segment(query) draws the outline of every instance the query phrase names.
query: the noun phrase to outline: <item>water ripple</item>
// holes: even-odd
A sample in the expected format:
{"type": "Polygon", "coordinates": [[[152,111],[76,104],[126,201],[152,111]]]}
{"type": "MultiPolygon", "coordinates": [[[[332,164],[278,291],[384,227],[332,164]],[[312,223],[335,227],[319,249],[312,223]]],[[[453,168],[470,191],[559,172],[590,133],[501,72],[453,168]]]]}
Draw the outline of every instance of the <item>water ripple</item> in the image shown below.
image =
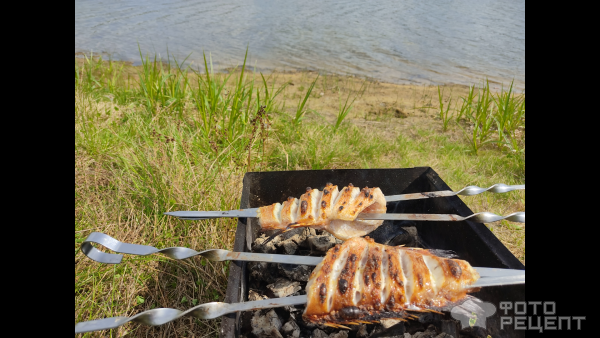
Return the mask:
{"type": "Polygon", "coordinates": [[[492,81],[507,83],[514,78],[518,88],[525,89],[525,2],[518,0],[449,0],[427,3],[420,1],[389,1],[367,2],[353,0],[282,2],[271,0],[242,1],[226,0],[215,2],[204,0],[148,0],[142,3],[132,0],[75,0],[75,51],[111,53],[114,58],[135,61],[139,61],[138,44],[144,53],[157,53],[165,57],[168,49],[180,61],[191,53],[188,61],[201,66],[202,51],[211,52],[217,69],[241,63],[246,47],[249,46],[249,63],[259,69],[321,69],[326,71],[376,77],[389,82],[446,83],[471,84],[487,77],[492,81]]]}

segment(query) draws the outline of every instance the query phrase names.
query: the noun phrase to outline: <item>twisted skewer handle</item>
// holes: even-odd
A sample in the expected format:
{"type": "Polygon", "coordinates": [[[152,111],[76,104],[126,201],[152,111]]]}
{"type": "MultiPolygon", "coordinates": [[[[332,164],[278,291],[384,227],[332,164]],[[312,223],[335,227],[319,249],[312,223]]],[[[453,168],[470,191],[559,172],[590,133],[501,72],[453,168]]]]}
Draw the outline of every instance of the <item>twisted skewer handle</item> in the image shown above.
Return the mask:
{"type": "Polygon", "coordinates": [[[121,242],[103,233],[95,232],[89,235],[81,245],[82,252],[91,259],[101,263],[113,264],[117,264],[121,262],[123,255],[105,253],[95,248],[92,243],[100,244],[115,252],[144,256],[155,253],[161,253],[170,258],[181,260],[200,255],[209,260],[216,261],[236,260],[294,264],[317,265],[321,259],[320,257],[303,256],[296,256],[273,254],[261,254],[245,252],[235,252],[219,249],[211,249],[200,252],[188,248],[180,247],[172,247],[158,250],[156,247],[131,244],[121,242]]]}
{"type": "Polygon", "coordinates": [[[288,297],[238,303],[231,303],[213,302],[199,305],[184,311],[168,308],[158,308],[145,311],[131,317],[114,317],[77,323],[75,326],[75,333],[81,333],[116,328],[130,321],[141,323],[152,326],[162,325],[187,315],[191,315],[199,319],[211,319],[216,318],[228,313],[248,310],[305,304],[308,300],[306,295],[288,297]]]}
{"type": "Polygon", "coordinates": [[[212,258],[211,252],[216,250],[208,250],[201,252],[196,251],[192,249],[181,247],[171,247],[163,249],[158,249],[151,246],[140,245],[125,243],[119,241],[105,234],[97,232],[92,232],[81,245],[81,249],[84,254],[93,260],[103,263],[110,264],[117,264],[121,262],[123,255],[106,253],[95,248],[92,243],[100,244],[109,249],[116,252],[121,253],[144,256],[156,253],[161,253],[168,257],[175,259],[184,259],[199,255],[204,255],[212,258]]]}
{"type": "Polygon", "coordinates": [[[525,189],[525,185],[507,185],[500,183],[492,185],[488,188],[483,188],[476,186],[468,186],[458,191],[454,192],[449,190],[429,192],[416,193],[397,195],[390,195],[385,197],[387,202],[401,201],[410,200],[431,198],[440,197],[448,197],[457,195],[468,196],[476,195],[488,191],[494,193],[503,193],[512,191],[525,189]]]}
{"type": "Polygon", "coordinates": [[[510,221],[524,223],[525,221],[525,212],[517,212],[504,216],[499,215],[489,212],[482,212],[464,217],[459,215],[451,214],[392,214],[394,213],[387,214],[374,214],[376,213],[359,214],[358,219],[361,220],[401,220],[424,221],[461,221],[468,220],[480,223],[489,223],[505,219],[510,221]]]}
{"type": "Polygon", "coordinates": [[[507,185],[501,183],[495,184],[486,189],[476,186],[468,186],[456,192],[457,195],[470,196],[479,194],[488,191],[494,193],[503,193],[512,191],[517,190],[521,190],[525,189],[525,185],[507,185]]]}
{"type": "Polygon", "coordinates": [[[489,223],[504,220],[510,221],[514,222],[525,223],[525,212],[517,212],[504,216],[497,215],[490,212],[481,212],[463,218],[466,219],[479,223],[489,223]]]}
{"type": "MultiPolygon", "coordinates": [[[[199,305],[184,311],[168,308],[162,308],[147,310],[131,317],[114,317],[77,323],[75,326],[75,333],[81,333],[116,328],[130,321],[137,322],[152,326],[161,325],[177,319],[189,314],[200,319],[213,319],[229,313],[235,312],[304,304],[307,302],[307,295],[301,295],[295,296],[237,303],[231,303],[213,302],[199,305]]],[[[521,284],[525,284],[525,271],[518,275],[513,275],[482,278],[469,287],[482,287],[521,284]]]]}

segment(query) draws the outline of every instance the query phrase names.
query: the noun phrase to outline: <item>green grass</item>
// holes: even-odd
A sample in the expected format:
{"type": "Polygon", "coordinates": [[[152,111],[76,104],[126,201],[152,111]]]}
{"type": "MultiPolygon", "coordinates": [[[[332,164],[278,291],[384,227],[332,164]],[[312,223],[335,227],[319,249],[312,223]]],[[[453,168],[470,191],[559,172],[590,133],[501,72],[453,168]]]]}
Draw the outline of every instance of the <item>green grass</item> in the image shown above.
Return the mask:
{"type": "MultiPolygon", "coordinates": [[[[371,122],[356,124],[347,118],[350,109],[362,89],[343,96],[346,102],[328,124],[307,109],[316,80],[305,77],[306,93],[293,99],[287,91],[289,81],[279,79],[277,74],[266,75],[247,72],[244,65],[228,73],[206,72],[200,73],[153,58],[143,58],[141,66],[135,67],[94,57],[75,60],[75,322],[114,316],[129,316],[154,307],[188,308],[196,304],[224,299],[229,265],[223,262],[211,263],[198,258],[176,261],[157,255],[142,257],[126,256],[120,265],[103,265],[87,259],[79,250],[79,245],[91,231],[100,231],[125,242],[159,247],[182,246],[199,250],[211,248],[231,249],[236,223],[231,219],[184,221],[164,216],[164,212],[174,210],[227,210],[239,207],[243,174],[248,171],[349,168],[370,168],[432,166],[454,190],[472,184],[486,187],[495,183],[524,184],[524,99],[508,91],[494,94],[488,91],[463,100],[469,105],[454,112],[464,130],[490,105],[503,108],[485,110],[493,118],[487,139],[476,133],[477,152],[472,152],[473,144],[461,138],[462,132],[451,124],[446,133],[439,133],[440,125],[437,121],[399,131],[400,124],[371,122]]],[[[83,336],[216,336],[220,320],[198,320],[187,317],[159,328],[129,323],[121,328],[83,336]]],[[[475,211],[488,211],[501,214],[524,210],[523,191],[505,194],[483,194],[463,199],[475,211]]],[[[524,262],[524,225],[497,222],[488,226],[524,262]]],[[[352,81],[328,76],[321,79],[323,91],[338,92],[343,88],[351,93],[352,81]]],[[[205,59],[205,69],[212,70],[210,59],[205,59]]],[[[352,112],[361,117],[364,111],[352,112]]]]}
{"type": "MultiPolygon", "coordinates": [[[[294,119],[293,120],[293,125],[296,129],[298,127],[305,116],[306,113],[305,106],[317,81],[318,79],[318,75],[317,77],[311,84],[307,90],[307,91],[303,99],[299,101],[298,102],[296,110],[294,119]]],[[[303,91],[305,87],[301,86],[297,89],[300,91],[303,91]]]]}
{"type": "Polygon", "coordinates": [[[438,86],[439,108],[439,113],[440,119],[442,122],[442,131],[445,132],[447,131],[449,123],[452,117],[449,112],[451,107],[452,98],[452,94],[448,99],[447,104],[445,111],[444,108],[443,91],[440,90],[440,86],[438,86]]]}
{"type": "Polygon", "coordinates": [[[367,88],[367,82],[365,79],[362,83],[358,91],[354,94],[352,90],[348,90],[348,94],[345,101],[342,107],[342,98],[340,94],[339,98],[339,106],[334,127],[332,128],[335,133],[349,114],[351,110],[356,99],[363,95],[367,88]],[[351,96],[352,100],[350,102],[351,96]]]}

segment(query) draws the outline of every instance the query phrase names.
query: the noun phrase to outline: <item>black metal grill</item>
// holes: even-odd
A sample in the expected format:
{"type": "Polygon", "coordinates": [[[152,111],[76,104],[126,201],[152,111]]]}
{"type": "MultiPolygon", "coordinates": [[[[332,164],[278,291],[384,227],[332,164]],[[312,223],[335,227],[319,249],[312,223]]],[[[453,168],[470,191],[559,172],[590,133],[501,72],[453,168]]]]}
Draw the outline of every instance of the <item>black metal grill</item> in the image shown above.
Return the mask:
{"type": "MultiPolygon", "coordinates": [[[[240,208],[253,208],[284,201],[290,196],[298,197],[308,185],[313,188],[322,189],[328,181],[342,187],[350,183],[358,187],[380,187],[385,195],[391,195],[446,190],[451,190],[431,167],[418,167],[401,169],[350,169],[271,172],[251,172],[244,176],[240,208]]],[[[391,229],[397,227],[414,226],[418,232],[421,246],[425,248],[451,250],[473,266],[518,269],[525,269],[524,265],[501,243],[484,224],[467,221],[457,222],[429,222],[385,221],[383,225],[369,235],[377,242],[385,244],[391,240],[391,229]]],[[[474,213],[456,196],[442,198],[437,198],[387,203],[388,213],[423,213],[454,214],[466,216],[474,213]]],[[[232,303],[248,300],[248,273],[245,262],[231,262],[225,302],[232,303]]],[[[471,295],[493,304],[498,308],[501,301],[525,301],[525,284],[499,287],[488,287],[471,295]]],[[[261,230],[256,219],[239,219],[233,251],[250,251],[250,246],[261,230]]],[[[487,333],[494,337],[524,337],[525,331],[513,330],[512,326],[500,331],[500,310],[486,320],[487,333]]],[[[231,338],[240,336],[241,323],[239,314],[230,314],[222,318],[221,337],[231,338]]]]}

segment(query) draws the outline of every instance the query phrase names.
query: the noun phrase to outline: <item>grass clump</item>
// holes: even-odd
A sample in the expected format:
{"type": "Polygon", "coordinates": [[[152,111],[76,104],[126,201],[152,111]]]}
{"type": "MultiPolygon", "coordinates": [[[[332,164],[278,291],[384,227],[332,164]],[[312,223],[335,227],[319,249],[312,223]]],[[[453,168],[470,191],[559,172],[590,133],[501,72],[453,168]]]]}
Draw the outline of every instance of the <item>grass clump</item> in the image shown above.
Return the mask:
{"type": "MultiPolygon", "coordinates": [[[[125,242],[159,247],[182,246],[200,250],[211,248],[232,249],[236,223],[233,219],[183,221],[164,216],[164,212],[174,210],[226,210],[239,208],[243,174],[247,171],[432,166],[454,190],[469,185],[489,186],[495,183],[524,184],[524,162],[512,155],[514,147],[524,148],[524,100],[510,92],[489,93],[487,113],[493,112],[492,125],[502,132],[501,142],[478,144],[477,155],[470,151],[471,144],[462,140],[462,133],[450,124],[445,134],[439,133],[441,123],[425,113],[407,108],[425,106],[435,95],[435,88],[380,84],[334,75],[320,77],[315,73],[261,74],[248,71],[245,63],[227,73],[212,72],[210,58],[204,58],[204,73],[154,58],[144,58],[139,68],[94,56],[75,60],[75,322],[115,316],[129,316],[156,307],[186,309],[197,304],[223,300],[227,282],[228,262],[209,262],[198,257],[182,261],[174,261],[159,255],[126,257],[120,265],[102,265],[87,259],[79,250],[79,244],[93,231],[100,231],[125,242]],[[383,90],[397,90],[396,105],[408,114],[403,119],[386,116],[384,121],[365,121],[361,116],[391,95],[383,90]],[[314,87],[321,88],[323,94],[316,100],[311,94],[314,87]],[[294,86],[308,88],[306,94],[300,96],[294,86]],[[414,102],[404,98],[415,94],[414,102]],[[346,103],[340,105],[342,94],[346,103]]],[[[220,320],[199,320],[187,317],[162,326],[152,327],[131,323],[117,329],[84,335],[152,337],[175,335],[190,336],[217,336],[220,320]]],[[[472,210],[505,214],[524,210],[524,190],[505,194],[481,194],[464,199],[472,210]]],[[[498,222],[487,225],[519,259],[524,262],[524,225],[498,222]]],[[[464,94],[465,107],[459,120],[462,128],[469,128],[469,115],[475,115],[481,95],[469,99],[466,88],[453,91],[464,94]]]]}
{"type": "Polygon", "coordinates": [[[445,106],[443,92],[438,85],[439,111],[439,117],[442,122],[442,131],[446,132],[453,117],[456,124],[462,131],[464,139],[469,146],[468,151],[477,154],[481,148],[487,144],[493,144],[515,159],[524,170],[525,150],[524,143],[525,115],[525,94],[517,95],[513,92],[513,82],[506,92],[503,87],[499,92],[493,93],[490,89],[488,80],[484,85],[478,88],[474,86],[469,87],[468,94],[457,98],[462,102],[460,108],[454,107],[454,114],[450,113],[451,109],[452,94],[446,99],[447,103],[445,106]]]}
{"type": "Polygon", "coordinates": [[[442,122],[442,130],[443,132],[447,131],[449,122],[451,118],[451,116],[449,113],[452,100],[452,97],[449,98],[445,111],[444,108],[443,97],[443,93],[440,89],[440,86],[438,86],[439,104],[439,113],[440,119],[442,122]]]}
{"type": "MultiPolygon", "coordinates": [[[[318,79],[318,74],[317,77],[310,85],[303,99],[299,101],[296,110],[295,116],[293,120],[293,123],[294,127],[298,127],[305,115],[306,111],[304,108],[318,79]]],[[[301,86],[297,89],[300,91],[303,91],[305,87],[301,86]]]]}

